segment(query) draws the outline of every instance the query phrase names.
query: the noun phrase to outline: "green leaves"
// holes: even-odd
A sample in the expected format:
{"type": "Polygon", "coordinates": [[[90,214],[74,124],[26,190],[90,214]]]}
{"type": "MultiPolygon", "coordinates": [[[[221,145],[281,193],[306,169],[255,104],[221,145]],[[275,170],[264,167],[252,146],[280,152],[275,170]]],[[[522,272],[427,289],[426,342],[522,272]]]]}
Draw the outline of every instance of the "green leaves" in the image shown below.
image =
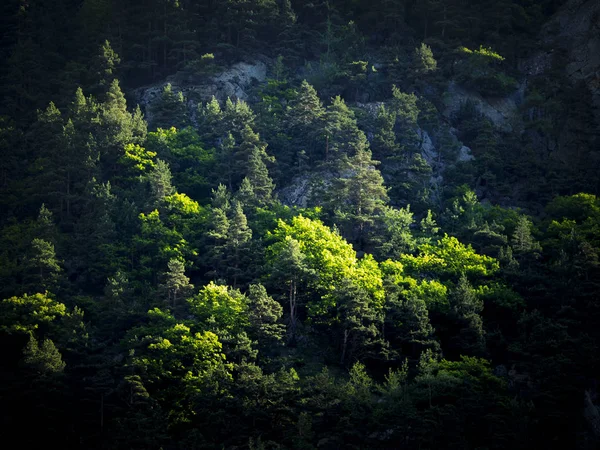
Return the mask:
{"type": "Polygon", "coordinates": [[[248,325],[248,305],[246,297],[241,294],[239,290],[220,285],[211,282],[203,287],[197,295],[188,300],[191,311],[204,326],[218,333],[220,329],[231,333],[239,332],[248,325]]]}
{"type": "Polygon", "coordinates": [[[425,244],[419,247],[419,256],[407,255],[402,255],[400,260],[408,272],[417,275],[435,274],[443,279],[452,279],[456,280],[463,274],[472,277],[483,277],[491,275],[497,271],[499,267],[498,261],[490,257],[477,254],[470,245],[466,246],[453,237],[446,235],[435,244],[425,244]]]}
{"type": "Polygon", "coordinates": [[[66,308],[64,304],[56,301],[50,297],[48,293],[44,294],[39,293],[31,295],[24,294],[22,297],[13,297],[3,300],[0,304],[0,319],[1,329],[6,332],[11,333],[21,332],[32,333],[42,326],[46,327],[56,319],[66,314],[66,308]]]}

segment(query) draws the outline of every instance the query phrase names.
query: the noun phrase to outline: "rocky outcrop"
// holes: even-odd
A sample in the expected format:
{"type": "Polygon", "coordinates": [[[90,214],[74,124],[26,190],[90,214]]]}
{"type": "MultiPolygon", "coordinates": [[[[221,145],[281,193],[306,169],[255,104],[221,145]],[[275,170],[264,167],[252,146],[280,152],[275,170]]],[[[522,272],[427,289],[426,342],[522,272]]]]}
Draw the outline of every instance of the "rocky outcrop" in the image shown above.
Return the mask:
{"type": "Polygon", "coordinates": [[[310,178],[307,174],[294,179],[290,185],[282,189],[278,193],[278,197],[283,204],[290,206],[307,207],[309,198],[310,198],[312,192],[310,178]]]}
{"type": "Polygon", "coordinates": [[[248,90],[253,84],[265,81],[267,77],[267,64],[262,61],[256,61],[251,63],[243,62],[238,63],[212,77],[207,77],[202,81],[183,80],[175,76],[171,76],[163,82],[139,88],[133,92],[135,100],[145,110],[147,119],[150,111],[149,107],[161,94],[167,83],[171,84],[174,92],[182,92],[187,100],[189,109],[193,116],[198,103],[209,101],[213,96],[222,101],[229,97],[244,100],[248,100],[248,90]]]}
{"type": "Polygon", "coordinates": [[[449,86],[444,98],[445,108],[443,113],[448,119],[456,114],[465,103],[471,102],[479,112],[490,120],[495,126],[504,131],[509,132],[513,130],[513,121],[517,116],[519,106],[523,99],[525,86],[521,85],[513,94],[505,97],[491,98],[485,98],[476,92],[468,90],[453,82],[449,84],[449,86]]]}
{"type": "MultiPolygon", "coordinates": [[[[552,49],[561,49],[567,52],[568,62],[564,69],[568,77],[574,82],[584,81],[592,93],[596,104],[600,106],[600,2],[596,0],[569,0],[551,20],[543,27],[540,37],[544,47],[552,49]]],[[[521,69],[525,74],[534,76],[542,74],[551,67],[552,57],[555,50],[550,50],[546,52],[540,52],[529,58],[521,64],[521,69]]]]}

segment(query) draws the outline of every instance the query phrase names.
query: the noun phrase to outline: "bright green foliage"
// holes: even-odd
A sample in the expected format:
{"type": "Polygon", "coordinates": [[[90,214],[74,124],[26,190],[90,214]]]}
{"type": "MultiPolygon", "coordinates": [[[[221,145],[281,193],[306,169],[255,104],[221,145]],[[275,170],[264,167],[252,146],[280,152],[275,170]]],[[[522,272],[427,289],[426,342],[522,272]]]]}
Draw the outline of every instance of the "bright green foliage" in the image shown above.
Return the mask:
{"type": "Polygon", "coordinates": [[[173,170],[173,182],[179,191],[187,194],[198,200],[208,198],[209,188],[214,187],[213,170],[217,162],[214,151],[205,149],[196,131],[190,127],[179,129],[172,127],[167,129],[160,128],[153,132],[149,133],[146,145],[148,149],[157,154],[159,158],[167,161],[173,170]]]}
{"type": "Polygon", "coordinates": [[[437,62],[434,57],[431,48],[426,43],[421,43],[421,45],[415,48],[413,56],[413,64],[415,72],[420,75],[424,75],[437,69],[437,62]]]}
{"type": "MultiPolygon", "coordinates": [[[[305,255],[305,264],[310,268],[318,271],[317,279],[312,282],[313,287],[327,290],[331,289],[344,278],[349,278],[357,262],[356,254],[350,245],[338,234],[332,231],[320,222],[306,218],[301,215],[292,219],[290,225],[280,220],[272,235],[277,241],[284,241],[288,236],[298,242],[300,251],[305,255]]],[[[279,246],[271,246],[269,250],[273,255],[273,259],[277,261],[277,254],[284,249],[279,246]]]]}
{"type": "Polygon", "coordinates": [[[410,253],[416,249],[417,243],[416,238],[414,237],[410,228],[414,221],[413,214],[410,210],[410,205],[405,208],[396,209],[391,207],[384,208],[381,220],[383,225],[380,248],[382,256],[394,259],[399,259],[402,254],[410,253]]]}
{"type": "Polygon", "coordinates": [[[52,341],[53,340],[45,339],[40,347],[37,340],[31,335],[28,343],[23,351],[24,356],[23,363],[29,368],[42,375],[49,375],[62,372],[66,365],[62,358],[60,353],[52,341]]]}
{"type": "MultiPolygon", "coordinates": [[[[269,257],[273,263],[279,259],[279,255],[287,255],[286,258],[296,270],[296,283],[299,278],[306,282],[309,289],[313,290],[319,296],[307,302],[308,315],[311,320],[327,323],[335,320],[331,315],[337,306],[354,295],[350,293],[356,290],[368,297],[367,302],[376,310],[382,308],[383,294],[382,278],[377,264],[370,256],[358,261],[352,247],[337,234],[321,223],[301,216],[293,217],[290,224],[280,221],[273,234],[273,238],[280,242],[272,245],[267,249],[269,257]],[[294,250],[296,241],[299,249],[294,250]]],[[[294,281],[290,285],[293,290],[294,281]]]]}
{"type": "Polygon", "coordinates": [[[0,317],[1,329],[6,332],[10,333],[23,332],[32,333],[42,327],[45,329],[50,323],[66,314],[66,309],[65,305],[54,300],[47,294],[38,293],[33,295],[24,295],[20,297],[13,297],[3,300],[0,304],[1,312],[0,317]]]}
{"type": "Polygon", "coordinates": [[[131,365],[140,375],[147,389],[160,403],[169,405],[169,426],[190,421],[194,415],[193,402],[195,396],[207,391],[220,391],[220,384],[230,379],[230,367],[225,361],[225,356],[222,352],[222,346],[217,336],[210,331],[194,332],[188,327],[176,321],[172,316],[158,309],[148,311],[150,322],[147,326],[134,328],[130,331],[126,342],[132,353],[131,365]]]}
{"type": "MultiPolygon", "coordinates": [[[[201,214],[201,208],[198,202],[193,200],[185,194],[176,192],[175,193],[165,198],[165,202],[168,206],[168,208],[172,215],[177,214],[185,216],[193,216],[201,214]]],[[[171,221],[173,218],[171,215],[171,221]]]]}
{"type": "Polygon", "coordinates": [[[156,157],[157,153],[146,149],[137,144],[130,143],[125,146],[124,150],[125,154],[121,157],[120,162],[130,168],[136,173],[144,173],[156,166],[154,159],[156,157]]]}
{"type": "Polygon", "coordinates": [[[249,320],[247,315],[248,307],[248,300],[236,289],[232,289],[223,285],[218,285],[211,282],[200,290],[199,294],[188,300],[191,311],[194,315],[204,326],[209,328],[218,333],[221,331],[231,332],[235,333],[240,331],[247,326],[249,320]]]}
{"type": "Polygon", "coordinates": [[[459,242],[456,238],[445,235],[442,239],[438,240],[436,245],[429,244],[425,244],[419,247],[419,256],[407,255],[402,255],[400,260],[405,267],[408,273],[425,275],[431,273],[435,274],[445,279],[450,278],[457,279],[463,274],[472,277],[482,277],[491,275],[498,270],[499,266],[497,261],[490,257],[477,254],[470,245],[466,246],[459,242]]]}
{"type": "Polygon", "coordinates": [[[141,226],[140,234],[134,237],[134,243],[139,261],[140,265],[139,269],[146,275],[151,275],[155,276],[166,267],[169,261],[174,258],[183,259],[187,256],[194,254],[193,250],[189,249],[188,242],[179,231],[172,229],[165,225],[158,210],[155,210],[147,214],[143,213],[139,215],[141,226]]]}

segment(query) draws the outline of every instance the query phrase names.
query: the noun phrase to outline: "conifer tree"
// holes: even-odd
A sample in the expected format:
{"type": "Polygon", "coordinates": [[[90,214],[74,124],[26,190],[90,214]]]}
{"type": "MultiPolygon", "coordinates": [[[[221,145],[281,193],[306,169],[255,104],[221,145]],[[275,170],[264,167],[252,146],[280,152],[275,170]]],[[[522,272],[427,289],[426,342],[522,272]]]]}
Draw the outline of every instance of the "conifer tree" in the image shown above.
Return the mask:
{"type": "Polygon", "coordinates": [[[150,111],[150,119],[152,129],[160,128],[167,129],[174,126],[177,129],[181,129],[189,125],[186,102],[182,92],[174,92],[171,84],[167,83],[164,88],[158,101],[153,102],[150,111]]]}
{"type": "Polygon", "coordinates": [[[285,123],[292,138],[290,149],[305,150],[310,161],[320,158],[322,150],[319,147],[323,144],[322,120],[325,114],[325,110],[314,88],[304,79],[299,88],[296,96],[290,102],[286,110],[285,123]]]}
{"type": "Polygon", "coordinates": [[[359,151],[364,150],[368,147],[368,143],[365,134],[358,128],[354,112],[350,110],[342,98],[338,96],[332,99],[332,103],[327,108],[325,116],[325,125],[324,129],[326,138],[325,149],[325,161],[337,161],[344,155],[351,157],[355,156],[359,151]]]}
{"type": "Polygon", "coordinates": [[[58,277],[62,270],[56,257],[55,249],[53,244],[42,239],[35,238],[32,242],[28,255],[26,265],[28,270],[26,281],[26,291],[32,293],[55,289],[59,280],[58,277]]]}
{"type": "Polygon", "coordinates": [[[23,352],[24,356],[23,360],[26,366],[39,373],[40,375],[45,376],[62,372],[66,365],[63,360],[60,353],[52,341],[53,340],[45,339],[40,347],[37,341],[32,335],[23,352]]]}
{"type": "Polygon", "coordinates": [[[161,286],[164,293],[166,293],[166,304],[175,310],[178,308],[180,299],[185,299],[185,297],[191,293],[194,287],[190,282],[189,278],[185,274],[185,266],[184,261],[173,257],[168,263],[168,270],[163,275],[164,282],[161,286]]]}
{"type": "Polygon", "coordinates": [[[172,178],[171,171],[167,163],[157,158],[155,165],[152,170],[148,175],[148,179],[151,196],[150,207],[155,208],[163,205],[166,197],[173,194],[176,191],[171,182],[172,178]]]}
{"type": "Polygon", "coordinates": [[[121,60],[119,56],[113,49],[109,41],[106,39],[100,47],[96,56],[92,61],[90,71],[92,77],[89,84],[89,92],[98,98],[103,99],[104,95],[115,79],[117,78],[116,73],[121,60]]]}
{"type": "Polygon", "coordinates": [[[234,201],[231,210],[231,217],[229,223],[229,228],[227,236],[227,240],[225,244],[227,268],[226,270],[228,277],[232,282],[232,286],[236,289],[237,284],[243,273],[242,263],[246,261],[249,256],[249,243],[252,236],[252,230],[248,227],[246,215],[244,213],[242,205],[239,201],[234,201]]]}

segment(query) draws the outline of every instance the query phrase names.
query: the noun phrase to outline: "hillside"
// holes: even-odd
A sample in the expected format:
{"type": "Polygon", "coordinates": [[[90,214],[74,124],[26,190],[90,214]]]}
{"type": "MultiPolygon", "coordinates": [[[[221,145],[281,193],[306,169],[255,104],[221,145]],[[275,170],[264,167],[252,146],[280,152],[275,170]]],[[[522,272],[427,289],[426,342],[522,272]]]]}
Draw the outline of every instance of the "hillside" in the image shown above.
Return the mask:
{"type": "Polygon", "coordinates": [[[516,449],[561,448],[592,450],[600,445],[599,377],[600,308],[600,3],[594,0],[314,0],[6,0],[0,7],[0,344],[0,431],[5,440],[31,449],[46,446],[89,449],[516,449]]]}

